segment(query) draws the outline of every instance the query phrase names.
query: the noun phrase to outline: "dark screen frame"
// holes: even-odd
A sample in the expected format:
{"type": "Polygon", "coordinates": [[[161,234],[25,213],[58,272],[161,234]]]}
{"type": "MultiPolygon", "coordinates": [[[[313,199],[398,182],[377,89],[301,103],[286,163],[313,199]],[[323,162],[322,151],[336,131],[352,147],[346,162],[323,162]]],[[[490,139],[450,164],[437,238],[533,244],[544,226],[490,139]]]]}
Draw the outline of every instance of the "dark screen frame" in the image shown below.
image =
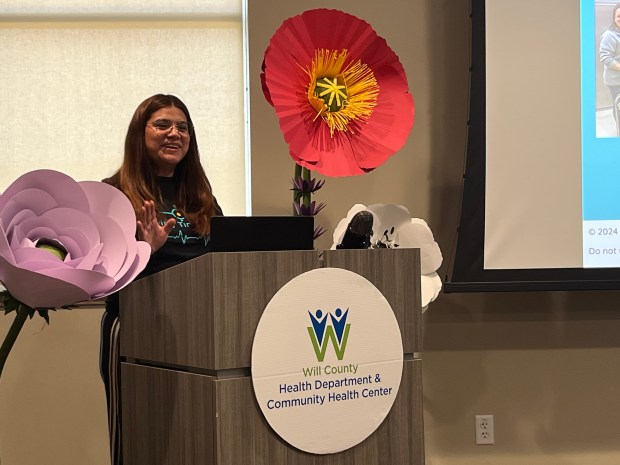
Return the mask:
{"type": "Polygon", "coordinates": [[[611,290],[620,289],[620,268],[587,268],[520,269],[484,270],[485,206],[486,157],[486,95],[485,0],[471,0],[470,5],[471,37],[471,62],[470,66],[468,134],[467,139],[466,157],[456,244],[444,286],[444,292],[450,293],[461,292],[588,290],[611,290]]]}

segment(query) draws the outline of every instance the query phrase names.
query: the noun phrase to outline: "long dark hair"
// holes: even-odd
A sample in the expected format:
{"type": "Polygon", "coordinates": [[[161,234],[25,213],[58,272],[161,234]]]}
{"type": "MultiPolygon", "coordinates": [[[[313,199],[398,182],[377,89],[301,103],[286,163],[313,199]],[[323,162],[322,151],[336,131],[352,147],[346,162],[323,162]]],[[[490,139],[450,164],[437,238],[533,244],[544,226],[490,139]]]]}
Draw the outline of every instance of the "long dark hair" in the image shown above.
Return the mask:
{"type": "Polygon", "coordinates": [[[620,3],[617,3],[614,7],[612,11],[611,20],[611,24],[609,28],[610,29],[619,29],[615,22],[615,16],[618,9],[619,11],[620,7],[620,3]]]}
{"type": "Polygon", "coordinates": [[[137,214],[141,212],[143,203],[148,200],[154,200],[158,205],[160,211],[163,207],[157,181],[157,168],[154,161],[149,157],[145,140],[145,132],[146,124],[154,112],[162,108],[175,107],[183,111],[189,126],[190,138],[188,152],[175,169],[174,175],[177,187],[175,195],[175,204],[192,224],[195,231],[205,236],[209,232],[210,218],[216,214],[217,209],[210,183],[201,164],[196,135],[189,111],[184,103],[174,95],[157,94],[144,100],[136,109],[129,125],[125,141],[124,158],[120,168],[109,181],[125,193],[137,214]]]}

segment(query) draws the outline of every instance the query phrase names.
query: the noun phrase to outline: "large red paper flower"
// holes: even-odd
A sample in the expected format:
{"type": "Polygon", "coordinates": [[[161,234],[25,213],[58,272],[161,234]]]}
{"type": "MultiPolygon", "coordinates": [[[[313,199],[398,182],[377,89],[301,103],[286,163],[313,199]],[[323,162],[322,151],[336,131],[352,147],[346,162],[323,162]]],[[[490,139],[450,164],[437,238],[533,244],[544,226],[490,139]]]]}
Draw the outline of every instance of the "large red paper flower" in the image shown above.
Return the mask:
{"type": "Polygon", "coordinates": [[[291,157],[300,165],[328,176],[346,176],[363,174],[379,166],[404,145],[413,124],[414,106],[403,67],[384,39],[378,36],[368,23],[342,11],[316,8],[286,20],[272,37],[265,53],[261,79],[266,99],[273,105],[286,141],[289,145],[291,157]]]}

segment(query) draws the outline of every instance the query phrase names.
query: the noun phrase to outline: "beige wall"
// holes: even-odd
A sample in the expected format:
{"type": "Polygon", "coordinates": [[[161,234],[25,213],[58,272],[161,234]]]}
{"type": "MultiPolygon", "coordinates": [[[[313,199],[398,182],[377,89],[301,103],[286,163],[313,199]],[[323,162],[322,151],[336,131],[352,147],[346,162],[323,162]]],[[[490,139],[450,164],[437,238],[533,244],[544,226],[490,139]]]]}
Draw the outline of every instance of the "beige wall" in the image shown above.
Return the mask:
{"type": "MultiPolygon", "coordinates": [[[[99,324],[103,309],[90,307],[67,311],[50,312],[51,325],[47,326],[42,318],[37,317],[26,322],[5,366],[0,383],[0,460],[3,465],[109,465],[107,422],[105,403],[105,394],[98,370],[99,342],[99,324]]],[[[3,341],[13,316],[0,314],[0,337],[3,341]]]]}
{"type": "MultiPolygon", "coordinates": [[[[620,313],[615,292],[441,295],[425,315],[424,386],[427,465],[584,465],[617,465],[620,461],[620,313]],[[495,446],[475,446],[473,422],[475,414],[495,414],[495,446]]],[[[326,6],[342,9],[366,19],[399,55],[407,73],[416,104],[416,122],[406,147],[373,173],[357,178],[331,179],[315,198],[329,204],[316,221],[331,230],[353,203],[393,202],[406,205],[414,215],[427,219],[447,257],[452,247],[457,223],[466,132],[468,61],[468,0],[387,0],[381,1],[339,0],[304,3],[288,0],[249,0],[254,214],[287,214],[290,209],[290,181],[294,169],[271,107],[263,99],[257,78],[267,40],[284,19],[308,8],[326,6]]],[[[97,371],[99,309],[52,315],[52,325],[42,330],[41,320],[29,322],[7,367],[0,388],[0,453],[3,465],[95,465],[107,463],[104,398],[97,371]]],[[[11,317],[0,317],[0,338],[5,332],[11,317]]],[[[331,246],[331,238],[325,235],[318,246],[331,246]]]]}

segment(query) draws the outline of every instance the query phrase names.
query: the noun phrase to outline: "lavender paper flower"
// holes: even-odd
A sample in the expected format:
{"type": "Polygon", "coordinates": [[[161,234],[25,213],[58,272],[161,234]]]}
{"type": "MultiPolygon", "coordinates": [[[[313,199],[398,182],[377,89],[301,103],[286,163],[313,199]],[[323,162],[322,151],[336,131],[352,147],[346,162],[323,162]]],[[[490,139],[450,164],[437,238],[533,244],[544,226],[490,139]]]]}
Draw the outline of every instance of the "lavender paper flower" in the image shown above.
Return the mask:
{"type": "Polygon", "coordinates": [[[412,218],[407,208],[403,206],[394,204],[375,204],[367,207],[361,204],[356,204],[349,211],[346,217],[340,221],[334,231],[332,249],[342,242],[347,227],[355,214],[364,210],[370,211],[373,216],[373,232],[370,243],[372,248],[394,248],[399,247],[420,249],[421,273],[421,285],[422,311],[426,310],[429,303],[437,298],[442,286],[441,279],[436,271],[441,265],[443,258],[439,245],[435,242],[432,232],[424,220],[417,218],[412,218]]]}
{"type": "Polygon", "coordinates": [[[318,214],[326,205],[323,203],[317,204],[316,201],[311,201],[311,203],[307,206],[303,204],[294,203],[293,205],[297,216],[314,216],[318,214]]]}
{"type": "Polygon", "coordinates": [[[0,195],[0,281],[15,299],[34,309],[66,306],[80,301],[100,298],[115,292],[127,285],[143,270],[150,257],[150,248],[147,243],[135,240],[136,218],[128,199],[119,190],[100,182],[77,182],[68,176],[52,170],[36,170],[21,176],[0,195]],[[63,252],[57,255],[45,249],[50,247],[63,252]]]}
{"type": "Polygon", "coordinates": [[[302,178],[302,177],[298,177],[291,180],[293,186],[291,190],[293,190],[297,195],[297,197],[301,197],[305,194],[310,194],[315,192],[321,189],[325,183],[325,180],[318,180],[315,178],[308,180],[302,178]]]}

